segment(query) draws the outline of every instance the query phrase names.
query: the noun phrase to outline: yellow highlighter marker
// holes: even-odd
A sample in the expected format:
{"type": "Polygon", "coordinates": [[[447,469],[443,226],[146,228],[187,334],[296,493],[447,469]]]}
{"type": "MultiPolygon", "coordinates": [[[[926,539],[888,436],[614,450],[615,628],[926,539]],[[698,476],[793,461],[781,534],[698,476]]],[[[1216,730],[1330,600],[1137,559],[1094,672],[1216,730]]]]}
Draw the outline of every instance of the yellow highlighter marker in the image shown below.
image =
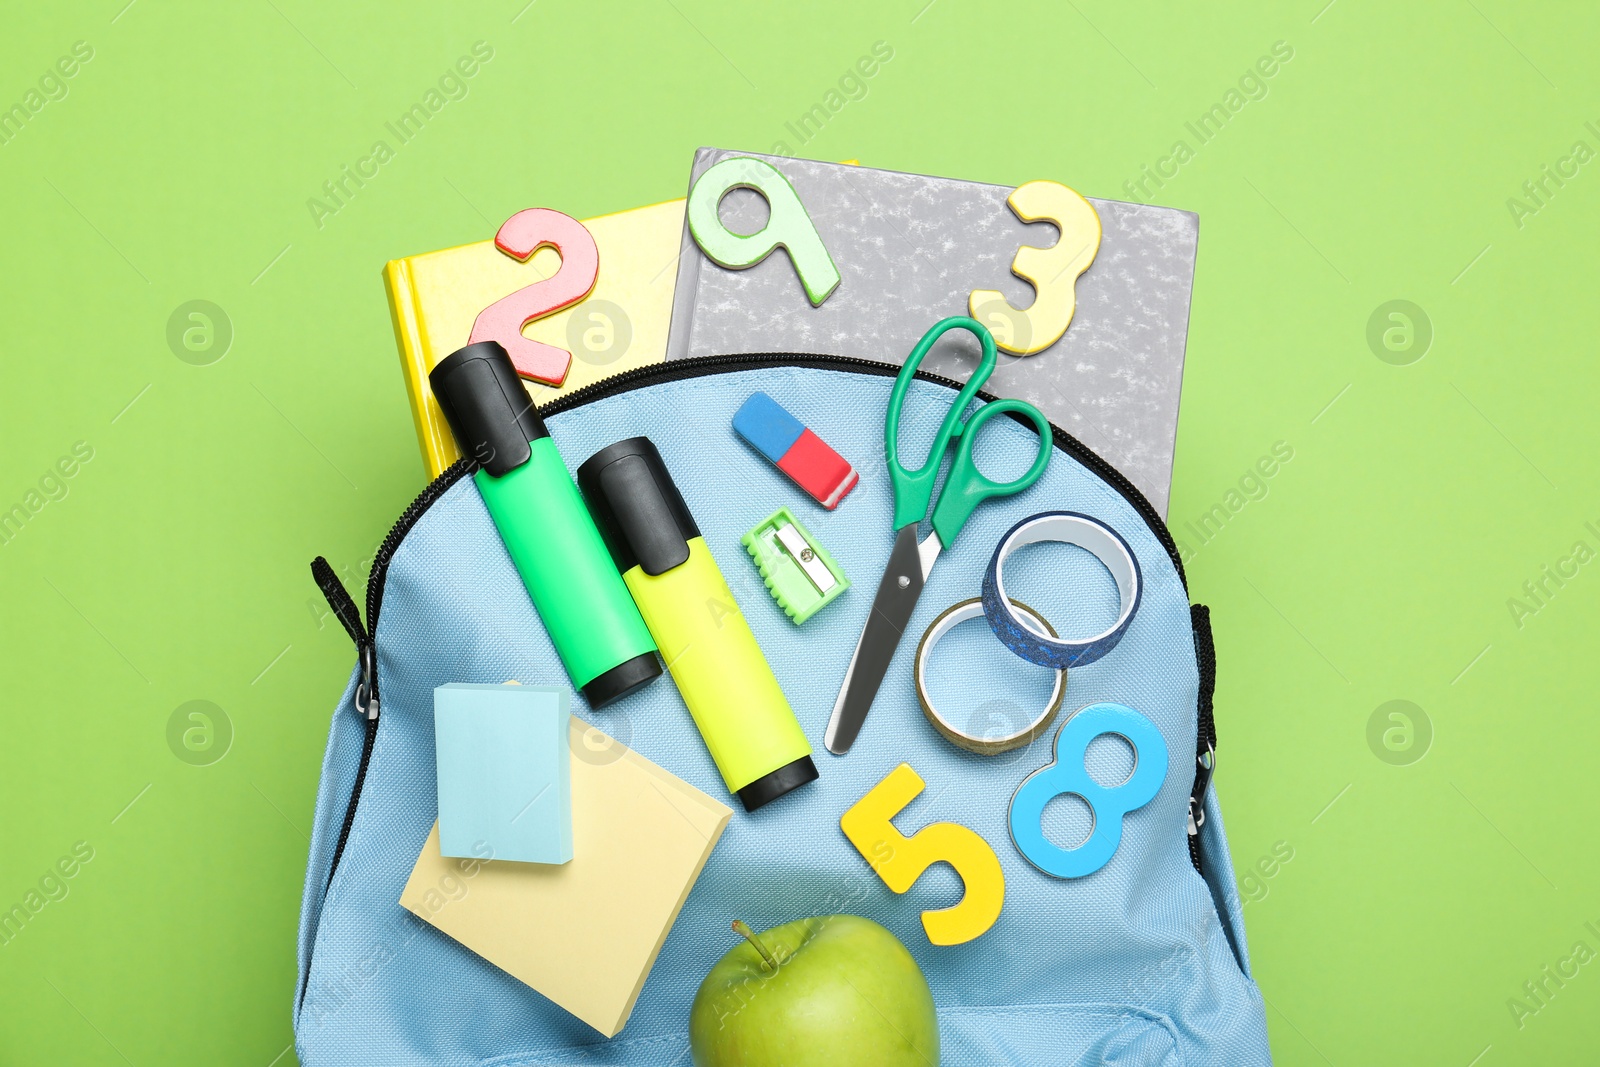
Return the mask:
{"type": "Polygon", "coordinates": [[[576,478],[591,512],[726,785],[750,812],[819,776],[804,733],[655,446],[647,437],[634,437],[606,447],[579,466],[576,478]]]}

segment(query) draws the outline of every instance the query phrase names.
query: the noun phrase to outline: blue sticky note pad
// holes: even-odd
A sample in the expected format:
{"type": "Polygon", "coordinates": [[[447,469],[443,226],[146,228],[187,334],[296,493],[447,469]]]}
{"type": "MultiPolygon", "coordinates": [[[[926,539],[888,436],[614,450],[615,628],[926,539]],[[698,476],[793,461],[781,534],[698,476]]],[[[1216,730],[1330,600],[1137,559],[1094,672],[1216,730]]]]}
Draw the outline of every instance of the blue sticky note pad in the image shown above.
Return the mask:
{"type": "Polygon", "coordinates": [[[573,856],[570,801],[569,698],[566,687],[451,683],[434,689],[440,843],[443,856],[557,864],[569,862],[573,856]]]}
{"type": "Polygon", "coordinates": [[[732,421],[735,431],[773,463],[778,463],[803,433],[805,427],[789,412],[764,392],[756,392],[750,396],[735,414],[732,421]]]}

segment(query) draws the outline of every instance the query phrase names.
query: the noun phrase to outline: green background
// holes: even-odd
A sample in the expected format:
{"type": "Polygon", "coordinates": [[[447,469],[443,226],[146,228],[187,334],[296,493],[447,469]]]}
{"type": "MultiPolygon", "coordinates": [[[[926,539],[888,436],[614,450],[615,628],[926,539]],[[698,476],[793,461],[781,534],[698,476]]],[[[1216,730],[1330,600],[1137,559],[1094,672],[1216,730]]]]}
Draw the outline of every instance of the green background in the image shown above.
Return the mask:
{"type": "Polygon", "coordinates": [[[1519,1024],[1506,1002],[1582,942],[1600,951],[1600,852],[1593,845],[1600,564],[1587,563],[1519,620],[1507,602],[1582,541],[1600,550],[1594,352],[1600,164],[1589,163],[1518,220],[1506,203],[1581,141],[1600,150],[1595,8],[1498,0],[1127,6],[1092,0],[1032,5],[1009,16],[960,0],[777,6],[662,0],[613,9],[561,0],[337,5],[286,0],[220,5],[108,1],[8,8],[0,38],[0,106],[19,100],[80,39],[94,55],[0,152],[0,285],[5,295],[0,508],[19,503],[78,441],[94,453],[0,552],[4,672],[0,908],[10,908],[81,840],[94,856],[0,954],[0,1062],[288,1064],[296,919],[326,722],[353,655],[308,578],[307,560],[324,552],[352,583],[422,478],[378,270],[386,259],[484,238],[515,209],[544,204],[583,217],[682,195],[695,146],[770,149],[1006,184],[1047,176],[1111,199],[1155,162],[1279,40],[1294,56],[1151,200],[1196,211],[1203,221],[1171,511],[1197,600],[1214,606],[1219,652],[1220,790],[1247,903],[1247,930],[1280,1064],[1538,1064],[1594,1062],[1600,1034],[1600,964],[1589,963],[1519,1024]],[[495,54],[447,108],[321,229],[305,204],[479,39],[495,54]],[[195,298],[221,306],[235,334],[224,359],[196,367],[168,347],[168,316],[195,298]],[[223,760],[194,767],[168,747],[167,720],[191,699],[220,706],[235,735],[223,760]],[[879,39],[895,56],[807,145],[785,133],[879,39]],[[1432,343],[1393,351],[1368,344],[1368,319],[1389,300],[1414,301],[1431,325],[1432,343]],[[1294,454],[1243,507],[1228,492],[1280,441],[1294,454]],[[1410,734],[1397,719],[1369,743],[1369,719],[1389,700],[1412,701],[1410,734]],[[1204,542],[1185,526],[1221,502],[1227,523],[1204,542]]]}

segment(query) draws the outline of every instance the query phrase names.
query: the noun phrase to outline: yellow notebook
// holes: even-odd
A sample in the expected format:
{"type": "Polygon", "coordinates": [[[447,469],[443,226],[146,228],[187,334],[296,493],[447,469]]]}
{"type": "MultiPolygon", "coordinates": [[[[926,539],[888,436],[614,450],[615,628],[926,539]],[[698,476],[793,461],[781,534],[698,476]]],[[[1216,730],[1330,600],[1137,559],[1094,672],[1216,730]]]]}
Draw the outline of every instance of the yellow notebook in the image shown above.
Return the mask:
{"type": "MultiPolygon", "coordinates": [[[[525,380],[531,398],[539,404],[625,370],[664,361],[686,204],[680,199],[585,220],[599,250],[599,270],[594,290],[581,302],[527,326],[525,336],[569,350],[574,359],[560,389],[525,380]]],[[[426,376],[436,363],[466,343],[479,311],[510,293],[555,274],[561,259],[547,247],[522,263],[496,249],[492,239],[388,262],[383,273],[408,394],[428,479],[435,477],[460,456],[426,376]]]]}
{"type": "Polygon", "coordinates": [[[574,716],[569,735],[573,859],[559,865],[442,857],[435,822],[400,898],[400,905],[610,1038],[622,1030],[678,913],[732,815],[729,808],[574,716]]]}

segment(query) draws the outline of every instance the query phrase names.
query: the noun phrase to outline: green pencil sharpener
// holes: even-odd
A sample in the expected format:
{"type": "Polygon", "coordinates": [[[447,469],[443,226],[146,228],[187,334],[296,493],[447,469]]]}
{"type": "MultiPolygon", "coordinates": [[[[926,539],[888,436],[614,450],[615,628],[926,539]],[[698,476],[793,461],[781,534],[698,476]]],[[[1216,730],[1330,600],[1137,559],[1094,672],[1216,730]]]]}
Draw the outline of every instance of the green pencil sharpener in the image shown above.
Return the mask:
{"type": "Polygon", "coordinates": [[[785,506],[781,508],[743,536],[741,541],[753,559],[770,593],[795,624],[802,624],[851,586],[848,578],[828,553],[785,506]]]}

